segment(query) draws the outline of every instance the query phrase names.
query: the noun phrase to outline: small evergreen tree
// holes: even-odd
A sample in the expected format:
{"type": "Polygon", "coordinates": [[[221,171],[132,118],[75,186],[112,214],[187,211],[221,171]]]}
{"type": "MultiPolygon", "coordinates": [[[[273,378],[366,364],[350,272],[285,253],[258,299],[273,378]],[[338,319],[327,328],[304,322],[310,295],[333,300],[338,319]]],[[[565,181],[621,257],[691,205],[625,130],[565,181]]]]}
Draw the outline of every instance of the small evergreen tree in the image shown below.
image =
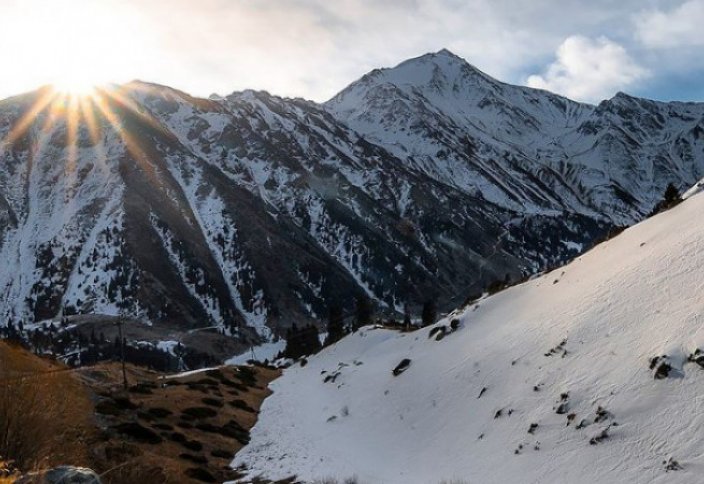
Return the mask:
{"type": "Polygon", "coordinates": [[[325,346],[333,344],[340,340],[344,335],[343,316],[342,309],[338,306],[332,306],[329,310],[329,314],[327,326],[327,336],[325,342],[325,346]]]}
{"type": "Polygon", "coordinates": [[[670,209],[682,202],[682,199],[676,187],[671,183],[669,183],[666,189],[662,199],[660,202],[658,202],[651,213],[651,216],[663,211],[670,209]]]}
{"type": "Polygon", "coordinates": [[[289,358],[297,358],[301,354],[300,345],[300,341],[301,335],[295,323],[287,330],[286,337],[286,345],[284,351],[284,357],[289,358]]]}
{"type": "Polygon", "coordinates": [[[409,330],[410,330],[412,326],[412,322],[411,317],[409,310],[408,305],[406,305],[404,313],[404,329],[409,330]]]}
{"type": "Polygon", "coordinates": [[[431,325],[435,323],[437,318],[435,302],[433,299],[428,299],[424,304],[422,310],[422,323],[423,327],[431,325]]]}
{"type": "Polygon", "coordinates": [[[354,325],[353,329],[356,330],[364,326],[371,324],[373,319],[373,310],[372,305],[370,299],[366,296],[359,296],[356,300],[355,316],[354,325]]]}

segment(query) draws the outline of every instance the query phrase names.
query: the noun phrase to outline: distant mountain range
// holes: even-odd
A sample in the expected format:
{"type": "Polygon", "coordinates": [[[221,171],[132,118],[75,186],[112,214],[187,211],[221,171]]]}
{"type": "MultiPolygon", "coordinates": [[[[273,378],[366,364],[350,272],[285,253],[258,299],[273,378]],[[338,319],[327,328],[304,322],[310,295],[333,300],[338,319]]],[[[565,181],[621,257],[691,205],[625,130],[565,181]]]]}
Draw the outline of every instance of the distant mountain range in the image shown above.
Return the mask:
{"type": "Polygon", "coordinates": [[[446,308],[484,290],[491,282],[528,275],[571,259],[615,227],[633,224],[650,212],[670,182],[684,190],[704,176],[704,104],[650,101],[620,94],[593,107],[544,91],[500,83],[446,50],[406,61],[393,69],[373,70],[324,104],[278,97],[261,91],[237,92],[222,98],[199,99],[167,87],[139,82],[99,90],[89,99],[64,98],[48,88],[0,102],[0,317],[30,322],[72,313],[122,314],[180,329],[218,324],[225,334],[253,340],[267,339],[292,324],[323,320],[332,304],[351,309],[357,296],[368,296],[384,311],[416,310],[431,296],[446,308]]]}

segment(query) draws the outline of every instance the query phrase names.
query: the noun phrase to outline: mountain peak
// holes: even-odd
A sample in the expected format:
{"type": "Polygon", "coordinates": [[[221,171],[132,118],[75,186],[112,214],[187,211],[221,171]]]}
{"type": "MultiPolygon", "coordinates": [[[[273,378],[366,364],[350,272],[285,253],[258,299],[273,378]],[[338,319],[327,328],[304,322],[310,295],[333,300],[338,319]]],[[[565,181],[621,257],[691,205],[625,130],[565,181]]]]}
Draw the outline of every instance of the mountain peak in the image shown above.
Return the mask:
{"type": "Polygon", "coordinates": [[[463,62],[466,62],[466,60],[452,52],[448,49],[444,48],[434,53],[425,54],[427,55],[435,57],[441,57],[439,56],[451,58],[459,60],[463,62]]]}
{"type": "Polygon", "coordinates": [[[346,94],[360,90],[364,91],[383,85],[392,85],[403,89],[407,87],[425,89],[429,88],[433,90],[454,89],[467,82],[474,86],[481,84],[495,85],[500,83],[446,48],[435,52],[428,53],[404,61],[394,67],[388,68],[374,69],[350,85],[337,95],[329,102],[339,99],[346,94]]]}

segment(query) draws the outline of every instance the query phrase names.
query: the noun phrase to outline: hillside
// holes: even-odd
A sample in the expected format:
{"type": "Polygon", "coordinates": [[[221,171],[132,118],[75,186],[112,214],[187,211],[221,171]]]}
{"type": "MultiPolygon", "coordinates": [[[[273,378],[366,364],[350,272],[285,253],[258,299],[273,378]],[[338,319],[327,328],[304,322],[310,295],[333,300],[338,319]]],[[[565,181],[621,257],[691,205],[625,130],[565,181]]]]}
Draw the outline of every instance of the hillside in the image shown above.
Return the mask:
{"type": "Polygon", "coordinates": [[[704,209],[704,195],[695,195],[683,204],[634,226],[563,267],[460,309],[432,327],[405,334],[369,327],[349,336],[308,360],[307,365],[292,367],[269,386],[274,394],[265,401],[250,444],[236,457],[235,464],[246,464],[254,475],[278,478],[294,475],[305,482],[330,476],[341,480],[355,475],[360,483],[430,483],[458,479],[462,482],[629,482],[695,482],[704,470],[701,394],[704,389],[704,371],[697,351],[704,349],[704,335],[701,330],[704,251],[704,228],[696,222],[704,209]],[[437,329],[457,318],[460,327],[437,340],[437,329]],[[403,359],[410,359],[410,366],[396,377],[391,372],[403,359]]]}
{"type": "MultiPolygon", "coordinates": [[[[70,369],[51,360],[41,358],[20,347],[0,341],[0,474],[0,482],[10,484],[15,479],[4,480],[2,463],[6,460],[13,462],[20,473],[39,472],[61,465],[89,467],[98,473],[105,484],[221,482],[238,477],[239,473],[227,467],[234,454],[249,440],[248,432],[256,420],[259,406],[269,392],[265,386],[281,372],[270,368],[231,366],[171,375],[128,364],[126,368],[129,390],[123,390],[121,364],[113,362],[75,369],[70,369]]],[[[25,482],[40,482],[36,476],[25,482]]]]}
{"type": "Polygon", "coordinates": [[[619,95],[596,106],[577,103],[548,92],[500,83],[446,50],[409,60],[393,68],[372,71],[323,105],[252,90],[203,100],[171,88],[137,81],[101,89],[82,99],[47,88],[0,102],[0,262],[0,324],[34,323],[64,315],[121,315],[152,326],[160,339],[177,340],[192,328],[215,326],[220,339],[237,340],[240,349],[284,335],[289,324],[320,323],[333,305],[351,313],[356,298],[369,298],[381,313],[416,312],[429,297],[448,310],[497,281],[513,281],[572,259],[614,228],[639,221],[653,208],[670,182],[682,191],[704,176],[704,104],[660,103],[619,95]]]}

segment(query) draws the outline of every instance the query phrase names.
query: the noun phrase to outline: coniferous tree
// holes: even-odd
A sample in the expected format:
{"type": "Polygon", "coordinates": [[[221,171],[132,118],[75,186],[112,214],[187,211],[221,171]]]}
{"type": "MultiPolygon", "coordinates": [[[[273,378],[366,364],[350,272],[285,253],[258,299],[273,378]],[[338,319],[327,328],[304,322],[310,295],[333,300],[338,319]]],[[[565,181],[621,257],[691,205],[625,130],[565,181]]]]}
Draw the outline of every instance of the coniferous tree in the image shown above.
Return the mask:
{"type": "Polygon", "coordinates": [[[287,331],[287,341],[284,353],[284,357],[295,359],[316,353],[321,349],[318,330],[314,325],[308,325],[299,329],[295,324],[287,331]]]}
{"type": "Polygon", "coordinates": [[[310,324],[304,328],[304,334],[302,352],[301,356],[306,356],[314,354],[318,352],[322,347],[319,337],[319,332],[317,327],[311,324],[310,324]]]}
{"type": "Polygon", "coordinates": [[[373,310],[372,305],[370,299],[366,296],[361,296],[356,299],[355,315],[354,326],[354,331],[364,326],[372,324],[373,316],[373,310]]]}
{"type": "Polygon", "coordinates": [[[682,199],[676,187],[670,182],[667,187],[663,196],[662,200],[656,205],[651,213],[651,216],[663,211],[670,209],[682,202],[682,199]]]}
{"type": "Polygon", "coordinates": [[[412,326],[412,322],[411,317],[409,310],[408,305],[406,305],[404,313],[404,329],[409,330],[410,330],[412,326]]]}
{"type": "Polygon", "coordinates": [[[424,327],[435,323],[437,318],[435,302],[433,299],[428,299],[424,304],[422,310],[422,324],[424,327]]]}
{"type": "Polygon", "coordinates": [[[333,344],[340,340],[344,335],[343,315],[341,307],[335,305],[335,306],[330,307],[327,328],[327,335],[325,341],[325,346],[333,344]]]}
{"type": "Polygon", "coordinates": [[[294,359],[301,355],[301,333],[298,329],[295,323],[287,330],[286,337],[286,345],[284,351],[284,357],[294,359]]]}

